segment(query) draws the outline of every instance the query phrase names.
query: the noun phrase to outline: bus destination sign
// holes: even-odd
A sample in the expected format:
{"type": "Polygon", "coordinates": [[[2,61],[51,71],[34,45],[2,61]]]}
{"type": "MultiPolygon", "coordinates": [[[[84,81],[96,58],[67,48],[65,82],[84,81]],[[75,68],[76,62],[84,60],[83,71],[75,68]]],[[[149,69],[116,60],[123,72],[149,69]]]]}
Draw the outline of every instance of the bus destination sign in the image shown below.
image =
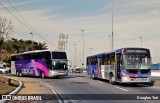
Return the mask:
{"type": "Polygon", "coordinates": [[[128,53],[147,53],[147,50],[134,49],[126,49],[125,52],[128,53]]]}

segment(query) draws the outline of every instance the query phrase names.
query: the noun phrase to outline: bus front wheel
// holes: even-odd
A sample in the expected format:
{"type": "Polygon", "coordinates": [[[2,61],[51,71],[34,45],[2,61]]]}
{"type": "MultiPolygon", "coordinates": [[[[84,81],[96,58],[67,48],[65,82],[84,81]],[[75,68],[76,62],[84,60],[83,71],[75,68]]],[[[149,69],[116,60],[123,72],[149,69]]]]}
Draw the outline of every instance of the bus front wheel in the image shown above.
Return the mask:
{"type": "Polygon", "coordinates": [[[19,72],[16,72],[16,76],[19,77],[19,72]]]}
{"type": "Polygon", "coordinates": [[[109,82],[113,85],[117,84],[116,83],[114,80],[114,78],[113,74],[110,74],[109,82]]]}
{"type": "Polygon", "coordinates": [[[92,73],[92,79],[95,80],[96,78],[94,74],[94,70],[92,73]]]}

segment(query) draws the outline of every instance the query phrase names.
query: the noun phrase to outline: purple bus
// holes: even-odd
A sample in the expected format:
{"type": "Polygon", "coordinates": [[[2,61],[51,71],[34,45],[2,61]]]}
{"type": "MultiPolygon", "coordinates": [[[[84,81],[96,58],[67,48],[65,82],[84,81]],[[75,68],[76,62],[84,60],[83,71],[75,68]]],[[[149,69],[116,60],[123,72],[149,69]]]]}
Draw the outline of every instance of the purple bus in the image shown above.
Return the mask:
{"type": "Polygon", "coordinates": [[[31,51],[17,54],[13,55],[12,54],[11,61],[11,74],[16,74],[18,76],[38,76],[43,78],[47,77],[51,77],[66,76],[68,75],[68,62],[66,52],[60,51],[51,51],[41,50],[37,50],[35,51],[31,51]]]}

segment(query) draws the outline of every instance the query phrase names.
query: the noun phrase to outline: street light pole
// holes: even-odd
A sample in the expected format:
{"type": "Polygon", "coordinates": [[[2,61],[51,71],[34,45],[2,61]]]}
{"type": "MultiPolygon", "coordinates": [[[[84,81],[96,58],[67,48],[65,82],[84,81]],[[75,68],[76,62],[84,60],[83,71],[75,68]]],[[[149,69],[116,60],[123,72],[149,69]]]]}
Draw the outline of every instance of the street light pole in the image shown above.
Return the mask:
{"type": "Polygon", "coordinates": [[[82,67],[83,69],[84,67],[84,30],[81,30],[81,31],[83,34],[83,59],[82,62],[83,60],[82,67]]]}
{"type": "Polygon", "coordinates": [[[33,43],[33,33],[31,31],[30,33],[32,36],[32,45],[33,43]]]}
{"type": "Polygon", "coordinates": [[[141,41],[141,49],[142,47],[142,37],[139,37],[141,41]]]}
{"type": "Polygon", "coordinates": [[[79,53],[80,61],[80,69],[81,67],[81,53],[79,53]]]}
{"type": "Polygon", "coordinates": [[[76,66],[76,44],[74,44],[75,46],[75,68],[76,66]]]}

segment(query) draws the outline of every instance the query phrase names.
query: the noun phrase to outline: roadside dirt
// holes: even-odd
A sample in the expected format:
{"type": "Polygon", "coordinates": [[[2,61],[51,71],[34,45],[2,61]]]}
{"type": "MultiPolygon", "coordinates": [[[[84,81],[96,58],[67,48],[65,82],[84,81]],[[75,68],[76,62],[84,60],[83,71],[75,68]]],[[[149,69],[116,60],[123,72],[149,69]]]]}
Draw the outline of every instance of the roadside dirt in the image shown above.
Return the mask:
{"type": "MultiPolygon", "coordinates": [[[[46,95],[50,94],[54,94],[51,89],[52,88],[50,88],[36,80],[38,78],[23,77],[13,77],[16,79],[22,82],[23,83],[23,87],[18,93],[18,95],[23,95],[36,94],[34,95],[39,94],[37,95],[42,94],[48,94],[46,95]]],[[[26,100],[22,101],[16,100],[7,101],[7,103],[48,103],[46,102],[53,103],[58,103],[58,99],[55,97],[54,96],[55,100],[51,100],[35,101],[30,101],[26,100]]]]}
{"type": "Polygon", "coordinates": [[[17,78],[16,76],[16,80],[17,79],[23,83],[25,85],[23,87],[18,94],[53,94],[52,90],[50,90],[52,89],[48,87],[43,84],[39,83],[41,82],[36,81],[36,78],[30,78],[26,77],[25,79],[25,77],[19,78],[21,77],[17,78]]]}
{"type": "Polygon", "coordinates": [[[160,87],[160,80],[157,80],[154,84],[155,87],[160,87]]]}

